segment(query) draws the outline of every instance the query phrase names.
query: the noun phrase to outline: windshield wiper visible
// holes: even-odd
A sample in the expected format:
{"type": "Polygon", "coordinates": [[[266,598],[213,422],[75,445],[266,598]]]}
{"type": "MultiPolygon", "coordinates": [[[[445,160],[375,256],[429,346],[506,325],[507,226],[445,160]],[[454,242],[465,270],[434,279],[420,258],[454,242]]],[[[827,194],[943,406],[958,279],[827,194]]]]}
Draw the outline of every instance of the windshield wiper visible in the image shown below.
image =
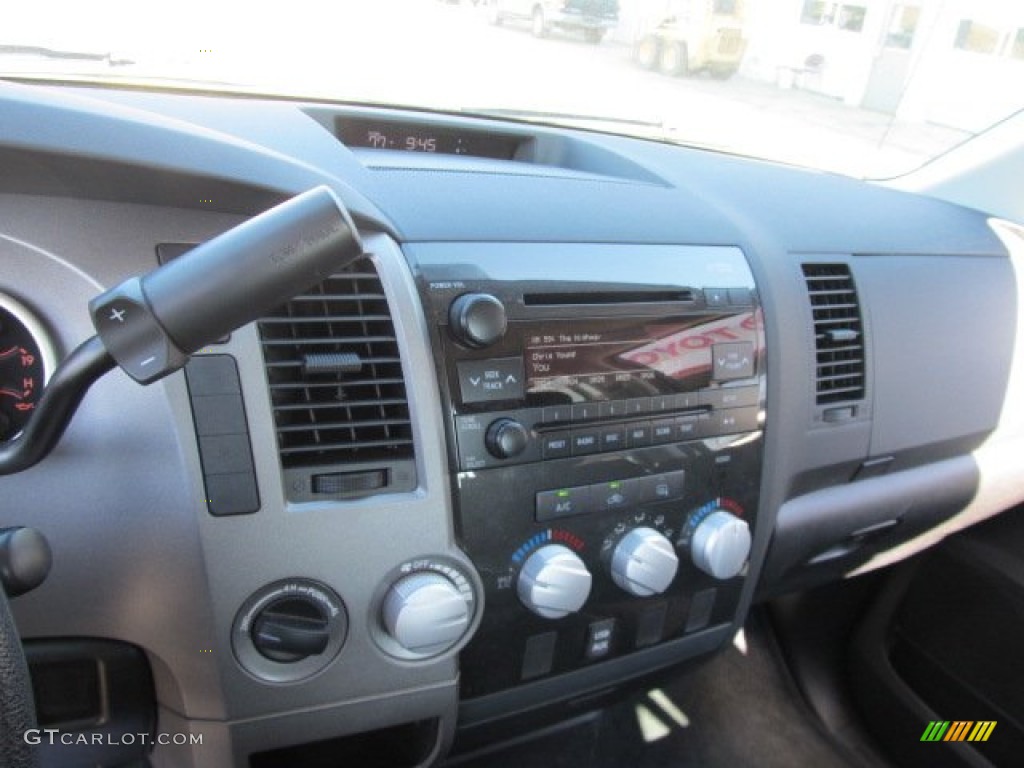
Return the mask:
{"type": "Polygon", "coordinates": [[[122,58],[116,58],[109,52],[100,53],[57,49],[41,46],[0,44],[0,55],[22,55],[37,56],[42,58],[62,60],[91,61],[104,61],[110,66],[125,66],[135,64],[133,60],[122,58]]]}
{"type": "Polygon", "coordinates": [[[663,121],[585,114],[568,113],[549,111],[506,108],[473,108],[465,107],[458,110],[464,114],[504,118],[515,118],[540,121],[549,120],[557,121],[561,120],[569,121],[637,126],[642,127],[662,129],[666,127],[663,121]]]}

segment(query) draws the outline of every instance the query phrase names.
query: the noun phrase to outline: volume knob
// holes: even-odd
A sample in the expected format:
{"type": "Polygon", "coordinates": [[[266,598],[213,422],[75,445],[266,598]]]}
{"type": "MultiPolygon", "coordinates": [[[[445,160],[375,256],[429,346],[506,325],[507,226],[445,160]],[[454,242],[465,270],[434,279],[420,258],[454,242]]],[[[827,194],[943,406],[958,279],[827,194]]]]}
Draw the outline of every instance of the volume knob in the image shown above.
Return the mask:
{"type": "Polygon", "coordinates": [[[613,553],[611,563],[611,575],[614,582],[629,594],[644,597],[663,593],[675,577],[679,562],[671,542],[661,532],[649,527],[640,527],[632,530],[619,542],[613,553]]]}
{"type": "Polygon", "coordinates": [[[751,544],[751,536],[748,524],[741,519],[723,510],[719,509],[700,522],[694,531],[691,543],[691,555],[694,563],[698,568],[717,579],[724,580],[736,576],[742,569],[749,555],[751,544]]]}
{"type": "Polygon", "coordinates": [[[491,345],[500,340],[506,331],[507,321],[504,305],[493,295],[481,293],[469,293],[458,297],[452,303],[449,309],[449,319],[451,334],[463,345],[473,348],[483,348],[491,345]]]}
{"type": "Polygon", "coordinates": [[[543,618],[557,619],[578,611],[584,604],[590,593],[592,577],[582,560],[568,547],[558,544],[544,546],[532,553],[527,559],[518,578],[517,591],[520,599],[529,610],[543,618]]]}

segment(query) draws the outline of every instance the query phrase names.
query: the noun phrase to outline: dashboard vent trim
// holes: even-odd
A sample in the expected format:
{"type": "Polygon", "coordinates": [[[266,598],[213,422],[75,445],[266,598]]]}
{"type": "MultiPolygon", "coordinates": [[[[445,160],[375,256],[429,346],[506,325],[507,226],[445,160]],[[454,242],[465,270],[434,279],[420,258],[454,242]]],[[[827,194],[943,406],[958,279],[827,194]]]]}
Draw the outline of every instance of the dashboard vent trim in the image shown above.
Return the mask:
{"type": "Polygon", "coordinates": [[[821,405],[864,399],[866,384],[865,345],[862,317],[855,283],[848,264],[840,263],[804,263],[802,267],[807,287],[813,319],[816,351],[816,404],[821,405]]]}
{"type": "Polygon", "coordinates": [[[354,463],[385,462],[414,458],[410,412],[393,321],[380,278],[371,260],[365,257],[262,318],[258,324],[281,462],[285,469],[354,463]]]}

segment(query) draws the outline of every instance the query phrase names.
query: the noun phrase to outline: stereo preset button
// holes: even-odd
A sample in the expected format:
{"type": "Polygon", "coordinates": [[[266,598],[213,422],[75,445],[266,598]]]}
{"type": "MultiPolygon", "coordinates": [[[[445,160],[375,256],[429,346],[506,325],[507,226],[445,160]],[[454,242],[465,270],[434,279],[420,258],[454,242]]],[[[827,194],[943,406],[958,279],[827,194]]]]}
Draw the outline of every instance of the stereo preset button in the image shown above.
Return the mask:
{"type": "Polygon", "coordinates": [[[626,415],[631,416],[646,414],[650,412],[651,408],[651,398],[647,397],[636,398],[625,401],[626,409],[626,415]]]}
{"type": "Polygon", "coordinates": [[[613,400],[609,401],[602,401],[599,405],[599,412],[600,418],[605,419],[621,418],[627,415],[626,401],[620,400],[613,400]]]}
{"type": "Polygon", "coordinates": [[[712,345],[712,379],[716,381],[725,381],[752,377],[755,371],[754,356],[754,345],[750,342],[733,342],[712,345]]]}
{"type": "Polygon", "coordinates": [[[508,358],[473,361],[464,361],[457,363],[459,383],[463,403],[473,403],[523,399],[523,365],[521,357],[508,358]]]}
{"type": "Polygon", "coordinates": [[[699,438],[699,429],[700,427],[698,414],[685,416],[679,417],[676,422],[678,435],[679,439],[684,441],[699,438]]]}
{"type": "Polygon", "coordinates": [[[601,434],[601,452],[613,451],[622,450],[627,447],[626,434],[626,427],[621,426],[604,429],[601,434]]]}
{"type": "Polygon", "coordinates": [[[659,395],[651,398],[651,408],[653,412],[662,412],[671,410],[675,407],[676,399],[675,395],[659,395]]]}
{"type": "Polygon", "coordinates": [[[570,405],[566,404],[567,405],[547,406],[542,409],[542,419],[544,423],[561,422],[570,422],[572,410],[570,405]]]}
{"type": "Polygon", "coordinates": [[[679,393],[675,395],[675,401],[674,408],[679,409],[689,409],[697,407],[700,405],[698,392],[688,392],[686,393],[679,393]]]}
{"type": "Polygon", "coordinates": [[[627,405],[627,401],[621,400],[614,400],[607,403],[607,413],[610,418],[620,418],[628,415],[627,405]]]}
{"type": "Polygon", "coordinates": [[[652,440],[653,444],[663,444],[677,441],[675,420],[669,419],[667,420],[658,420],[652,422],[652,440]]]}
{"type": "Polygon", "coordinates": [[[627,425],[627,446],[630,448],[645,447],[651,445],[651,426],[649,422],[644,422],[627,425]]]}
{"type": "Polygon", "coordinates": [[[541,523],[556,519],[584,514],[588,512],[591,505],[591,489],[588,485],[540,492],[536,493],[536,520],[541,523]]]}
{"type": "Polygon", "coordinates": [[[600,450],[600,432],[596,431],[574,431],[571,436],[571,452],[573,456],[586,455],[596,453],[600,450]]]}
{"type": "Polygon", "coordinates": [[[701,438],[715,436],[720,433],[716,432],[717,425],[716,421],[713,417],[715,412],[702,412],[684,417],[680,418],[680,428],[682,428],[682,420],[685,419],[692,421],[695,425],[695,438],[701,438]]]}
{"type": "Polygon", "coordinates": [[[571,406],[571,417],[573,421],[584,421],[595,420],[600,417],[600,404],[597,402],[590,402],[586,403],[578,403],[571,406]]]}
{"type": "Polygon", "coordinates": [[[548,459],[567,457],[571,455],[570,437],[570,433],[566,431],[547,433],[543,436],[542,445],[542,450],[543,458],[548,459]]]}

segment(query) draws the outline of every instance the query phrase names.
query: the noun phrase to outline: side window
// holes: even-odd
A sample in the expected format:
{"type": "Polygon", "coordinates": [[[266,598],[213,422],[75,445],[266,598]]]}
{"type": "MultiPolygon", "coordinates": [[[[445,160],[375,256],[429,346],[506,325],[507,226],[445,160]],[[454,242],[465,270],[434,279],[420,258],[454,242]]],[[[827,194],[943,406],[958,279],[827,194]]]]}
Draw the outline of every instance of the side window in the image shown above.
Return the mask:
{"type": "Polygon", "coordinates": [[[822,0],[805,0],[801,15],[801,23],[816,25],[828,24],[831,20],[831,3],[827,3],[822,0]]]}
{"type": "Polygon", "coordinates": [[[862,31],[868,7],[861,5],[832,3],[821,0],[805,0],[801,13],[801,23],[818,26],[833,25],[842,30],[856,32],[862,31]]]}
{"type": "Polygon", "coordinates": [[[1024,28],[1018,28],[1017,30],[1010,49],[1010,57],[1019,60],[1024,60],[1024,28]]]}
{"type": "Polygon", "coordinates": [[[961,50],[984,54],[991,54],[996,52],[999,41],[999,33],[995,28],[982,24],[970,19],[963,19],[959,24],[954,42],[954,47],[961,50]]]}
{"type": "Polygon", "coordinates": [[[907,49],[911,48],[916,31],[920,14],[920,7],[915,5],[897,5],[893,9],[887,29],[884,43],[886,47],[892,48],[907,49]]]}
{"type": "Polygon", "coordinates": [[[836,25],[840,29],[855,32],[862,32],[867,11],[865,6],[843,4],[839,9],[836,25]]]}

